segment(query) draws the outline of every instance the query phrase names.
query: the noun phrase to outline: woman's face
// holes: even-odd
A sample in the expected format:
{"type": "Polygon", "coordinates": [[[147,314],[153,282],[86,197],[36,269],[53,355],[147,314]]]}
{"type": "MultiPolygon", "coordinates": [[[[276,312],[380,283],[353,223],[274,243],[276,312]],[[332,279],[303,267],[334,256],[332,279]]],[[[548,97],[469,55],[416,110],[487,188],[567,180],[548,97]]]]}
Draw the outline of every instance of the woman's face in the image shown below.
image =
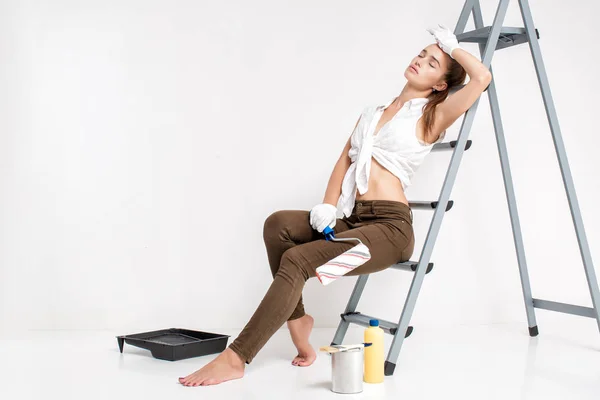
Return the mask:
{"type": "Polygon", "coordinates": [[[413,86],[421,90],[425,90],[434,88],[437,90],[444,90],[447,85],[443,80],[444,76],[447,71],[448,63],[447,54],[436,44],[431,44],[424,48],[417,56],[413,58],[410,64],[405,70],[404,75],[411,84],[413,86]]]}

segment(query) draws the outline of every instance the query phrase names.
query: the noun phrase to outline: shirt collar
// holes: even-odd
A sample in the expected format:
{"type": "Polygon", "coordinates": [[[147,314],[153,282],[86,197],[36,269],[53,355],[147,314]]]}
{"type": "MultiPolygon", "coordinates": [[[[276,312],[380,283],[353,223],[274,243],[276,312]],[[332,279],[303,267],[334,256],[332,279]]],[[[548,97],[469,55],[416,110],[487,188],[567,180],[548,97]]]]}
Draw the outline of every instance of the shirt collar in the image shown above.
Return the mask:
{"type": "MultiPolygon", "coordinates": [[[[429,102],[429,98],[424,98],[416,97],[418,98],[413,98],[405,102],[404,106],[407,106],[410,111],[413,107],[421,106],[429,102]]],[[[385,104],[379,106],[382,110],[388,107],[397,97],[395,97],[389,101],[385,104]]]]}

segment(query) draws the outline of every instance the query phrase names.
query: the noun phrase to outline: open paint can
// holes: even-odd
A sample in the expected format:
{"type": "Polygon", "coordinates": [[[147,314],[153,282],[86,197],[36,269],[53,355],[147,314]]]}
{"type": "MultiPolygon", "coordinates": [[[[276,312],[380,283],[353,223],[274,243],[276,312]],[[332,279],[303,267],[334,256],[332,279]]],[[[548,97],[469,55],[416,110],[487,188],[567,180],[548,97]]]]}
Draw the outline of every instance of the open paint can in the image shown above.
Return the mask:
{"type": "Polygon", "coordinates": [[[331,353],[332,367],[332,392],[347,394],[355,393],[359,393],[363,391],[364,358],[364,347],[360,346],[344,350],[331,353]]]}

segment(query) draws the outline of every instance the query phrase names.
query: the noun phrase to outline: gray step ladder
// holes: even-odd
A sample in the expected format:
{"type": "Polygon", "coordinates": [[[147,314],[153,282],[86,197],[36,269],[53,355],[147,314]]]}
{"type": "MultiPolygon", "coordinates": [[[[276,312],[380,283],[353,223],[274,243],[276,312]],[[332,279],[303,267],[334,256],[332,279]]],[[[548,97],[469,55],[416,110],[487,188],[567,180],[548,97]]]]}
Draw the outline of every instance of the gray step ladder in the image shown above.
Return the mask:
{"type": "MultiPolygon", "coordinates": [[[[598,310],[600,295],[570,170],[538,42],[539,34],[534,25],[527,0],[518,0],[525,27],[502,27],[509,0],[500,0],[492,26],[484,26],[479,0],[466,0],[454,31],[459,42],[470,42],[479,44],[483,64],[491,70],[491,61],[494,51],[525,43],[529,43],[557,155],[581,254],[593,305],[592,308],[539,299],[532,297],[518,214],[494,79],[487,88],[497,142],[518,262],[530,337],[537,336],[538,332],[534,308],[538,308],[586,317],[595,318],[600,331],[600,316],[598,310]],[[467,21],[472,12],[475,30],[464,32],[467,21]]],[[[409,324],[424,277],[433,267],[430,258],[440,227],[444,213],[450,210],[453,204],[449,198],[464,151],[469,149],[472,144],[468,137],[480,99],[465,113],[457,140],[434,145],[432,151],[453,151],[441,192],[437,201],[414,201],[408,202],[412,209],[426,209],[434,212],[421,255],[418,261],[409,261],[396,264],[390,267],[415,273],[398,323],[357,312],[356,308],[369,275],[360,275],[358,278],[331,344],[333,345],[342,343],[350,323],[368,327],[370,319],[378,319],[383,331],[394,336],[384,367],[385,375],[392,375],[405,337],[409,336],[414,329],[409,324]]]]}

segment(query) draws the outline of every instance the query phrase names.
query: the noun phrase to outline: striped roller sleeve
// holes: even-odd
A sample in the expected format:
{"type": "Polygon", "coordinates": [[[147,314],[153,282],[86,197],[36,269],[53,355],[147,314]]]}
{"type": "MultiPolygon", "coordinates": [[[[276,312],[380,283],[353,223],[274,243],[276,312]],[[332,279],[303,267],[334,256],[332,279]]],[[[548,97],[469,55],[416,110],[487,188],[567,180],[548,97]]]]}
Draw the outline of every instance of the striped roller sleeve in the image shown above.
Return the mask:
{"type": "Polygon", "coordinates": [[[369,249],[364,244],[360,243],[349,250],[343,253],[326,263],[316,269],[316,273],[317,277],[322,284],[326,285],[345,274],[368,261],[371,257],[369,249]]]}

